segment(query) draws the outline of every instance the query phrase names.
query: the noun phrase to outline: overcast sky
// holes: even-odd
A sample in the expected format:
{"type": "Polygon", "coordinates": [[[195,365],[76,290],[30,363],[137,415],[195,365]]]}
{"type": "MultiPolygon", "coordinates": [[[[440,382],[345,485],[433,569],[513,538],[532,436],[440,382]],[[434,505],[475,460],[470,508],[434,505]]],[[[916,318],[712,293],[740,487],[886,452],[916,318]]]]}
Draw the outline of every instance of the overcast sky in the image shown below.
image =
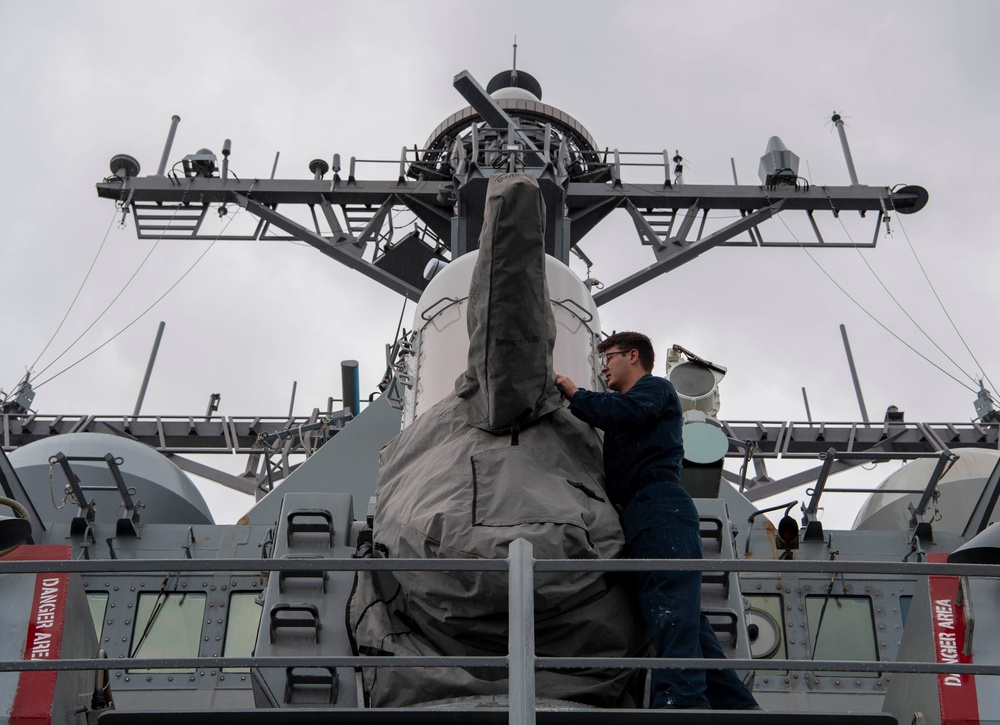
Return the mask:
{"type": "MultiPolygon", "coordinates": [[[[209,242],[138,240],[130,217],[120,229],[113,204],[94,193],[113,155],[126,152],[140,160],[143,175],[155,173],[173,113],[182,117],[170,161],[232,138],[231,169],[242,179],[269,176],[276,151],[280,178],[307,178],[312,158],[398,159],[401,146],[422,145],[440,121],[466,105],[450,81],[466,68],[483,84],[510,65],[512,40],[518,36],[518,66],[541,81],[544,101],[580,120],[601,147],[652,152],[681,150],[687,183],[731,184],[733,158],[740,182],[757,184],[757,163],[770,136],[777,135],[802,159],[799,174],[818,186],[850,183],[830,112],[843,113],[860,182],[871,185],[920,184],[931,198],[921,213],[891,219],[891,232],[874,250],[718,249],[602,309],[604,329],[645,330],[662,351],[675,342],[730,369],[722,387],[722,418],[729,420],[805,420],[802,386],[817,420],[860,420],[838,326],[847,325],[870,415],[878,420],[892,403],[910,420],[967,422],[974,417],[972,381],[984,372],[1000,385],[1000,343],[995,322],[1000,300],[1000,254],[994,233],[1000,139],[999,52],[993,36],[1000,23],[1000,4],[984,2],[520,2],[16,2],[0,0],[0,146],[2,154],[4,336],[0,345],[0,387],[9,392],[30,365],[44,382],[119,332],[173,285],[209,247],[209,242]],[[46,348],[99,250],[94,270],[54,340],[46,348]],[[895,340],[879,322],[957,379],[953,380],[895,340]],[[56,360],[120,293],[120,297],[72,349],[56,360]]],[[[286,242],[217,242],[159,304],[102,350],[38,388],[34,408],[41,414],[131,414],[159,320],[167,326],[143,412],[167,415],[202,414],[212,393],[220,393],[224,415],[284,415],[297,380],[296,414],[305,414],[340,394],[339,360],[359,359],[363,392],[373,391],[384,370],[384,345],[394,337],[403,299],[306,247],[286,242]]],[[[654,261],[621,210],[582,242],[596,277],[608,284],[654,261]]],[[[875,218],[820,219],[827,241],[870,240],[875,218]]],[[[362,163],[358,178],[392,179],[396,168],[362,163]]],[[[787,227],[774,219],[761,228],[766,238],[793,241],[787,227]]],[[[626,170],[625,182],[649,178],[626,170]]],[[[792,233],[802,224],[787,213],[792,233]]]]}

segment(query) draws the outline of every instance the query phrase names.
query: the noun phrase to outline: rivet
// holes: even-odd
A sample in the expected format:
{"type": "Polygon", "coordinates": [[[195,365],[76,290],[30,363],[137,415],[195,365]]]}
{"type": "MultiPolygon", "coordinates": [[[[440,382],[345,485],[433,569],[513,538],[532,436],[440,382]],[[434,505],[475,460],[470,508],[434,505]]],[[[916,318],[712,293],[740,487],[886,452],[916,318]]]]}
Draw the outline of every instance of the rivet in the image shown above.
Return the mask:
{"type": "Polygon", "coordinates": [[[130,625],[130,620],[126,619],[125,621],[125,625],[127,626],[130,625]]]}
{"type": "Polygon", "coordinates": [[[127,606],[128,608],[132,608],[132,603],[128,603],[127,606]]]}
{"type": "Polygon", "coordinates": [[[113,608],[116,606],[115,603],[110,603],[110,607],[113,608]]]}
{"type": "Polygon", "coordinates": [[[131,588],[130,586],[130,591],[135,591],[135,587],[133,585],[131,588]]]}
{"type": "MultiPolygon", "coordinates": [[[[119,587],[117,586],[116,586],[112,589],[115,591],[119,591],[119,587]]],[[[105,585],[106,586],[108,586],[107,582],[105,585]]]]}
{"type": "Polygon", "coordinates": [[[122,673],[120,672],[116,672],[116,677],[120,678],[122,677],[122,673]]]}
{"type": "Polygon", "coordinates": [[[223,681],[225,680],[225,676],[224,675],[220,675],[219,679],[221,680],[219,681],[223,681]]]}
{"type": "Polygon", "coordinates": [[[215,591],[216,590],[216,586],[214,585],[213,584],[210,588],[211,591],[215,591]]]}
{"type": "Polygon", "coordinates": [[[222,622],[223,624],[223,619],[221,618],[220,618],[216,621],[221,624],[222,622]]]}
{"type": "Polygon", "coordinates": [[[127,676],[123,679],[127,682],[131,681],[130,680],[130,677],[127,676]]]}
{"type": "Polygon", "coordinates": [[[122,640],[122,642],[127,642],[128,640],[127,638],[123,637],[122,640]]]}
{"type": "Polygon", "coordinates": [[[147,675],[146,677],[146,681],[151,683],[152,679],[151,675],[147,675]]]}
{"type": "Polygon", "coordinates": [[[194,680],[195,682],[195,678],[192,674],[190,677],[189,675],[189,681],[193,682],[194,680]]]}
{"type": "Polygon", "coordinates": [[[214,677],[216,674],[216,672],[215,671],[211,671],[209,675],[214,677]]]}
{"type": "Polygon", "coordinates": [[[224,584],[221,588],[222,591],[227,591],[227,586],[225,585],[224,584]]]}
{"type": "Polygon", "coordinates": [[[246,676],[244,675],[242,676],[241,677],[241,681],[245,681],[246,680],[246,676]]]}
{"type": "Polygon", "coordinates": [[[109,642],[109,638],[107,637],[105,637],[104,640],[105,642],[109,642]]]}
{"type": "MultiPolygon", "coordinates": [[[[110,582],[105,582],[105,585],[103,586],[107,587],[110,586],[110,582]]],[[[117,587],[115,587],[116,592],[117,591],[117,587]]]]}
{"type": "Polygon", "coordinates": [[[218,641],[220,640],[220,637],[218,636],[216,636],[215,640],[218,641]]]}
{"type": "Polygon", "coordinates": [[[204,637],[204,641],[209,641],[209,637],[205,636],[207,637],[204,637]]]}
{"type": "Polygon", "coordinates": [[[145,582],[140,582],[140,588],[144,588],[145,586],[145,582]]]}
{"type": "Polygon", "coordinates": [[[173,677],[174,676],[170,675],[167,677],[168,681],[172,682],[173,681],[173,677]]]}

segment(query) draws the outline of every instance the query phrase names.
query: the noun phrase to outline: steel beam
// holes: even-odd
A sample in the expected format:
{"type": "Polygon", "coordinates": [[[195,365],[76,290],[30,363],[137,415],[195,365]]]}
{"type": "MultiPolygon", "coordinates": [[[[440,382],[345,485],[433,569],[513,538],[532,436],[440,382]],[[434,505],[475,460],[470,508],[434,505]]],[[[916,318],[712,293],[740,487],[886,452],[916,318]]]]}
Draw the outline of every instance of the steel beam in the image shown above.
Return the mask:
{"type": "Polygon", "coordinates": [[[219,470],[176,454],[168,454],[167,456],[173,463],[186,472],[205,478],[226,487],[247,495],[254,496],[257,487],[255,482],[229,474],[219,470]]]}
{"type": "Polygon", "coordinates": [[[422,291],[346,250],[340,245],[334,244],[322,236],[260,203],[241,194],[233,194],[233,200],[249,212],[299,239],[332,258],[395,291],[409,299],[415,301],[419,299],[422,291]]]}
{"type": "Polygon", "coordinates": [[[775,204],[762,208],[700,240],[689,244],[673,241],[662,247],[657,253],[658,262],[608,287],[594,295],[594,301],[599,306],[613,300],[660,275],[678,267],[772,216],[781,210],[784,202],[780,199],[775,204]]]}

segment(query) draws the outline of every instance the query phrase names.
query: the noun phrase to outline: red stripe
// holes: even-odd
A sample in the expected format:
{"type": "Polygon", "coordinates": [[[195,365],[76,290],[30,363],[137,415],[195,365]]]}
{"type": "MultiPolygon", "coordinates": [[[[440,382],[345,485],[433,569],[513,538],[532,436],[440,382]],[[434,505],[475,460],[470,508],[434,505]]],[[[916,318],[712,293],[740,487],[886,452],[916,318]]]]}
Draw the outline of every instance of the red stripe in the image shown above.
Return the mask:
{"type": "MultiPolygon", "coordinates": [[[[972,655],[963,654],[966,639],[967,627],[964,608],[958,604],[959,578],[954,576],[928,576],[928,582],[935,653],[938,663],[973,663],[972,655]]],[[[966,674],[938,674],[939,701],[942,725],[978,725],[980,718],[975,676],[966,674]]],[[[928,562],[945,563],[948,555],[943,553],[928,554],[928,562]]]]}
{"type": "MultiPolygon", "coordinates": [[[[68,574],[37,574],[33,601],[23,656],[24,660],[58,659],[60,655],[65,616],[65,604],[68,588],[68,574]]],[[[47,724],[51,722],[54,695],[58,673],[53,671],[21,672],[9,721],[10,725],[32,725],[47,724]]],[[[61,545],[26,546],[25,544],[3,558],[7,560],[38,561],[55,560],[70,560],[72,547],[61,545]]]]}

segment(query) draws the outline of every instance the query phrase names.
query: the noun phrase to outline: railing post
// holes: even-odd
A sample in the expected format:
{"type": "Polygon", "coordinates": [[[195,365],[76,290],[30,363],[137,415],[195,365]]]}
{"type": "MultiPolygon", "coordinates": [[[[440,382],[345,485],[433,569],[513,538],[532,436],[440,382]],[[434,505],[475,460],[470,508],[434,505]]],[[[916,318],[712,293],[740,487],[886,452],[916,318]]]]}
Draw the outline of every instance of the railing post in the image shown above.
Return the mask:
{"type": "Polygon", "coordinates": [[[531,544],[523,539],[518,539],[510,544],[508,561],[509,567],[509,640],[508,665],[509,695],[509,725],[535,725],[535,666],[533,558],[531,544]]]}

